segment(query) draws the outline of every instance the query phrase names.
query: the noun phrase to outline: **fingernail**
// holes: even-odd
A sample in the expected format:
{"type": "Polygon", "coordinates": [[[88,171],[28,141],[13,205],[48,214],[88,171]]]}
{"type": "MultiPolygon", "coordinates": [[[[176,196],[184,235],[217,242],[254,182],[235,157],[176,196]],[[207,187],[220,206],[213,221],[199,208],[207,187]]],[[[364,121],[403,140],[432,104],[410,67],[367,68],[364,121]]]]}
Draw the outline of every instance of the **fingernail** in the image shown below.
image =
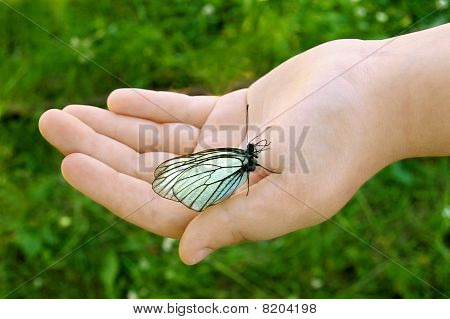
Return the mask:
{"type": "Polygon", "coordinates": [[[214,251],[213,250],[209,248],[204,248],[200,250],[199,250],[195,256],[193,260],[194,265],[195,264],[201,261],[205,258],[210,254],[214,251]]]}

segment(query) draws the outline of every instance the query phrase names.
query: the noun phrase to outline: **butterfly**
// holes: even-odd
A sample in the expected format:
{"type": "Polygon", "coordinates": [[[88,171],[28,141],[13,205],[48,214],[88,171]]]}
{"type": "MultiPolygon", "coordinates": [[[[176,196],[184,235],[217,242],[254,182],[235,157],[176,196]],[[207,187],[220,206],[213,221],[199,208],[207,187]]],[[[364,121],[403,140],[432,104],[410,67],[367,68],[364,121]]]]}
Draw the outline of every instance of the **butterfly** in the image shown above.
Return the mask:
{"type": "MultiPolygon", "coordinates": [[[[218,203],[228,198],[241,186],[247,181],[247,196],[249,191],[249,175],[259,166],[273,173],[277,173],[266,168],[259,164],[257,160],[259,153],[269,148],[270,142],[264,139],[256,143],[250,143],[261,134],[257,136],[247,143],[246,149],[234,148],[220,148],[208,149],[195,153],[181,156],[170,159],[162,163],[155,169],[154,174],[155,178],[152,184],[152,188],[156,193],[164,198],[180,202],[190,209],[200,212],[210,206],[218,203]]],[[[248,104],[247,106],[246,129],[248,136],[248,104]]]]}

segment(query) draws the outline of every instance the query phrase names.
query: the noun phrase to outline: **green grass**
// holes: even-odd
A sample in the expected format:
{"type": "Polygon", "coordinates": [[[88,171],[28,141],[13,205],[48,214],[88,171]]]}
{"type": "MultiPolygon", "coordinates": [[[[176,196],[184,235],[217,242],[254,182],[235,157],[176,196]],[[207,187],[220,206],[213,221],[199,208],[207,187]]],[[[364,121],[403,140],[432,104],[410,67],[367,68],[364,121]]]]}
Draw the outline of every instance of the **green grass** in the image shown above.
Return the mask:
{"type": "MultiPolygon", "coordinates": [[[[444,297],[436,291],[356,238],[362,238],[419,277],[449,296],[450,197],[449,158],[404,161],[387,168],[370,180],[332,221],[267,242],[249,243],[217,252],[198,266],[189,267],[182,264],[177,257],[177,245],[124,222],[120,222],[10,295],[19,298],[46,297],[165,297],[169,298],[252,297],[270,298],[385,297],[401,298],[444,297]]],[[[136,87],[179,90],[187,92],[220,93],[246,85],[289,57],[323,42],[339,38],[375,39],[393,36],[434,9],[435,1],[353,1],[343,0],[321,1],[179,1],[29,1],[9,0],[9,4],[130,85],[136,87]],[[387,13],[388,22],[382,20],[377,12],[387,13]]],[[[37,128],[38,116],[46,109],[76,103],[103,106],[108,92],[125,84],[56,40],[0,2],[0,296],[5,295],[119,219],[68,186],[59,173],[60,155],[41,138],[37,128]]],[[[414,31],[449,21],[449,11],[441,10],[416,25],[414,31]]]]}

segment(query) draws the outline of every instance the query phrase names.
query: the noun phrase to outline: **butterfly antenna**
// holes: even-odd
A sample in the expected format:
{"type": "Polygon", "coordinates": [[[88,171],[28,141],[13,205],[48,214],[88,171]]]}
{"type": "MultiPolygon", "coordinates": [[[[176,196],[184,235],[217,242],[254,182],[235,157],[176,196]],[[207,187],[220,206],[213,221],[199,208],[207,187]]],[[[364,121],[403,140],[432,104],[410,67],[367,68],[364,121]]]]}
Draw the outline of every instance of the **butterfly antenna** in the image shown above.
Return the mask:
{"type": "Polygon", "coordinates": [[[249,141],[248,142],[247,144],[251,142],[256,139],[256,138],[260,136],[269,129],[273,127],[271,126],[269,126],[267,127],[256,136],[249,141]]]}
{"type": "Polygon", "coordinates": [[[249,108],[249,104],[247,104],[246,109],[246,129],[245,133],[247,142],[247,144],[249,144],[248,135],[248,123],[249,111],[248,113],[249,108]]]}
{"type": "Polygon", "coordinates": [[[261,149],[256,151],[257,153],[261,153],[263,151],[270,149],[271,142],[268,142],[265,138],[264,140],[260,140],[259,142],[254,145],[258,146],[262,146],[262,148],[261,149]]]}
{"type": "Polygon", "coordinates": [[[264,139],[259,141],[254,145],[262,146],[261,145],[264,147],[268,146],[272,143],[270,142],[266,139],[264,139]]]}

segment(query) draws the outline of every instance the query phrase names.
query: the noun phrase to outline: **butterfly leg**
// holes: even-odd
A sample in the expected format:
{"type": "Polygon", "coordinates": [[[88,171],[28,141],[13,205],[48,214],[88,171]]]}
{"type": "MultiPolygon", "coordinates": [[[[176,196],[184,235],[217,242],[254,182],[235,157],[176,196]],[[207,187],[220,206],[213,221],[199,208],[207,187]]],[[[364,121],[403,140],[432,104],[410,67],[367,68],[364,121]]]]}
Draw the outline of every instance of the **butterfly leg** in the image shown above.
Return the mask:
{"type": "Polygon", "coordinates": [[[249,192],[249,173],[247,170],[247,192],[246,196],[248,196],[249,192]]]}
{"type": "Polygon", "coordinates": [[[261,167],[265,170],[269,172],[277,174],[281,174],[281,172],[279,172],[273,171],[259,164],[256,164],[256,166],[260,166],[261,167]]]}

